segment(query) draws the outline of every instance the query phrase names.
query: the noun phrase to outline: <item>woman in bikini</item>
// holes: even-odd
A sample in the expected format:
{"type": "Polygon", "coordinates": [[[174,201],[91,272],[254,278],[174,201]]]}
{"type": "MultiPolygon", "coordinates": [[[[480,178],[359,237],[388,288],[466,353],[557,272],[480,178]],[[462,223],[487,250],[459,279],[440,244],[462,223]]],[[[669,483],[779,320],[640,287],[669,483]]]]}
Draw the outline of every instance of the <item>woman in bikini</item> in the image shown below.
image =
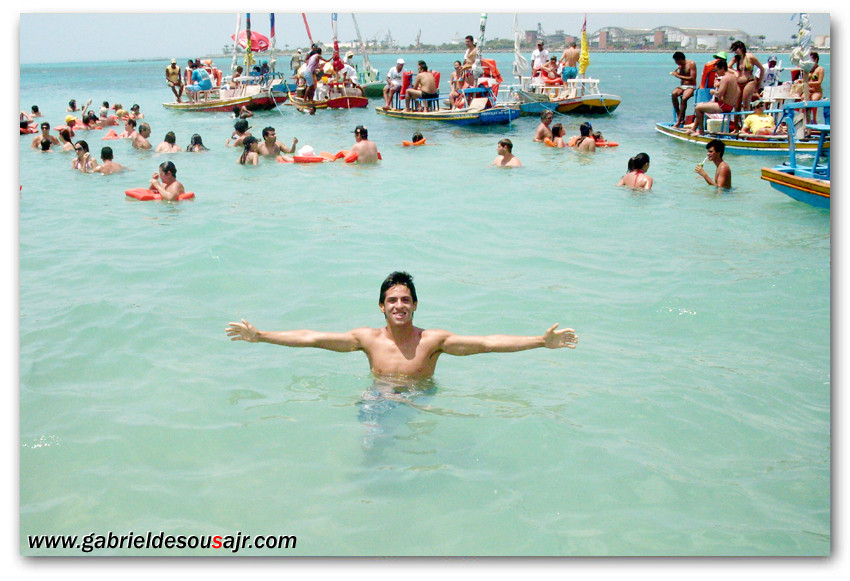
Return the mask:
{"type": "Polygon", "coordinates": [[[760,88],[761,83],[760,81],[764,76],[764,68],[756,56],[747,52],[745,45],[742,41],[734,41],[729,49],[735,52],[734,62],[738,77],[737,81],[740,89],[740,99],[735,111],[745,110],[749,110],[751,101],[753,96],[760,88]],[[759,69],[759,78],[754,77],[754,69],[759,69]]]}
{"type": "MultiPolygon", "coordinates": [[[[809,89],[809,100],[814,101],[823,99],[823,94],[822,83],[825,75],[825,71],[823,67],[819,65],[819,54],[814,51],[810,53],[811,58],[815,65],[809,75],[808,87],[809,89]]],[[[817,108],[807,109],[807,116],[812,124],[817,122],[817,108]]]]}
{"type": "Polygon", "coordinates": [[[89,147],[86,141],[78,140],[74,146],[76,156],[72,163],[72,169],[87,173],[93,172],[96,165],[89,155],[89,147]]]}
{"type": "Polygon", "coordinates": [[[244,150],[239,160],[239,164],[246,165],[257,165],[259,161],[259,142],[257,138],[250,135],[243,140],[244,150]]]}
{"type": "Polygon", "coordinates": [[[645,174],[651,162],[647,153],[640,153],[629,159],[627,166],[627,173],[621,179],[617,186],[626,186],[631,188],[648,190],[652,188],[653,178],[645,174]]]}

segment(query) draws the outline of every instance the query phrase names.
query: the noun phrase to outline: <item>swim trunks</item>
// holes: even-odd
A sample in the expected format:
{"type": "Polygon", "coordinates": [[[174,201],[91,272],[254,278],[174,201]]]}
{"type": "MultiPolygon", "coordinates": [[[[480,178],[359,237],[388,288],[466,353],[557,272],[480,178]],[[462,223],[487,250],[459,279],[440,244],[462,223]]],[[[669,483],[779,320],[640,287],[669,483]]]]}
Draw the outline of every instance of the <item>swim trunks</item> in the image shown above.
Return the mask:
{"type": "Polygon", "coordinates": [[[723,102],[718,102],[722,112],[727,113],[732,111],[734,107],[723,102]]]}
{"type": "Polygon", "coordinates": [[[315,80],[312,70],[306,69],[301,73],[301,77],[305,80],[306,85],[309,87],[314,86],[315,80]]]}
{"type": "Polygon", "coordinates": [[[438,99],[439,97],[439,93],[429,93],[423,92],[421,98],[422,99],[438,99]]]}
{"type": "Polygon", "coordinates": [[[578,71],[577,67],[572,67],[564,66],[562,70],[561,76],[563,81],[566,81],[570,79],[575,79],[578,75],[578,71]]]}

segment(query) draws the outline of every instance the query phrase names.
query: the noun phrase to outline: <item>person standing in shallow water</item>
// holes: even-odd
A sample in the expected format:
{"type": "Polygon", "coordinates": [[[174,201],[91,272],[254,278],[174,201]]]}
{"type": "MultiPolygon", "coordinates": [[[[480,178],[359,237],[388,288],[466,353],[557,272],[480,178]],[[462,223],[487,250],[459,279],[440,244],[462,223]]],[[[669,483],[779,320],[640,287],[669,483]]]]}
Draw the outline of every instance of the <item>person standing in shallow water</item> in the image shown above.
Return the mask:
{"type": "Polygon", "coordinates": [[[616,185],[648,190],[652,188],[653,178],[646,174],[650,164],[650,159],[647,153],[640,153],[629,159],[627,166],[627,172],[616,185]]]}
{"type": "Polygon", "coordinates": [[[577,347],[578,337],[573,329],[557,330],[557,323],[538,336],[491,335],[487,336],[460,336],[444,330],[423,329],[413,325],[413,316],[418,304],[413,278],[409,273],[396,271],[390,274],[381,285],[378,304],[387,324],[381,328],[359,328],[340,333],[303,330],[272,332],[258,330],[245,320],[230,323],[225,332],[233,341],[262,342],[291,347],[313,347],[339,352],[363,351],[367,355],[372,373],[378,377],[403,378],[416,381],[433,376],[438,358],[443,354],[461,356],[493,352],[512,352],[544,347],[552,349],[577,347]]]}
{"type": "Polygon", "coordinates": [[[715,163],[716,171],[713,179],[703,168],[702,164],[698,164],[694,171],[701,176],[708,184],[723,188],[730,188],[732,184],[731,169],[727,162],[723,161],[723,155],[725,151],[725,146],[722,141],[715,139],[706,144],[707,156],[707,160],[715,163]]]}

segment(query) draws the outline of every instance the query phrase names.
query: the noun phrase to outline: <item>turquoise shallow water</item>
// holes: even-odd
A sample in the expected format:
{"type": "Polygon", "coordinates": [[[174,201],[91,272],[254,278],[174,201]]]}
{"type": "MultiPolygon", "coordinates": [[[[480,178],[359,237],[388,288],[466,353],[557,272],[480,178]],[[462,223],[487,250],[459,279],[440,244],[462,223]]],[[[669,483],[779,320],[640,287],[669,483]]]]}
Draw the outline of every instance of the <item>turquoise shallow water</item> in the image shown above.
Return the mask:
{"type": "MultiPolygon", "coordinates": [[[[778,194],[759,178],[759,168],[782,158],[728,155],[735,188],[720,193],[693,176],[704,149],[670,141],[652,128],[670,116],[671,58],[658,54],[594,54],[590,72],[624,100],[614,116],[593,118],[593,125],[621,147],[584,156],[531,143],[536,120],[525,118],[503,128],[463,129],[386,119],[370,109],[301,115],[288,106],[252,118],[254,134],[272,124],[281,140],[333,152],[350,147],[355,125],[367,125],[385,160],[378,166],[262,164],[252,169],[236,165],[239,151],[223,146],[233,124],[228,115],[179,114],[160,107],[170,94],[162,84],[164,62],[21,66],[21,107],[38,104],[52,125],[62,124],[68,99],[140,103],[157,143],[172,129],[183,146],[198,132],[212,151],[201,155],[139,153],[123,142],[102,142],[96,131],[88,140],[95,152],[107,143],[130,172],[106,177],[72,173],[70,154],[37,154],[20,138],[20,539],[26,554],[82,554],[27,549],[27,534],[156,533],[179,535],[292,534],[298,537],[296,551],[243,550],[239,554],[358,555],[822,555],[830,552],[830,216],[778,194]],[[418,325],[470,334],[538,334],[555,321],[578,330],[579,349],[440,359],[432,390],[403,402],[366,402],[373,382],[364,356],[229,342],[223,330],[242,316],[263,329],[341,329],[382,324],[376,303],[381,279],[396,268],[415,274],[419,294],[418,325]],[[158,164],[170,158],[197,201],[175,205],[127,202],[123,190],[144,186],[158,164]],[[648,195],[615,187],[631,154],[649,152],[655,187],[648,195]],[[500,137],[510,137],[525,168],[513,171],[488,167],[500,137]],[[428,136],[429,147],[401,148],[417,128],[428,136]]],[[[429,64],[447,75],[454,55],[428,55],[429,64]]],[[[570,135],[586,119],[562,117],[570,135]]],[[[202,551],[151,551],[147,554],[210,554],[202,551]]],[[[393,59],[379,55],[373,59],[383,72],[393,59]]],[[[503,72],[510,71],[510,55],[498,55],[503,72]]],[[[146,551],[103,551],[97,554],[139,554],[146,551]]]]}

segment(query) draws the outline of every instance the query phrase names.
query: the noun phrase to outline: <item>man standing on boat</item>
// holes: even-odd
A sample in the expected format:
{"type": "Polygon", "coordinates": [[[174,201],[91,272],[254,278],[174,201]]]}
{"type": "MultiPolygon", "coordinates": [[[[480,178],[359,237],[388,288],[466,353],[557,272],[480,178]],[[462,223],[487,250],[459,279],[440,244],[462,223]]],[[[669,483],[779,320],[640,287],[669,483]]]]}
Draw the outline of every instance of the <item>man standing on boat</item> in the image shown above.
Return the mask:
{"type": "Polygon", "coordinates": [[[473,66],[476,60],[478,54],[478,50],[472,35],[467,35],[465,38],[465,43],[466,49],[463,62],[461,68],[464,72],[464,80],[468,87],[474,87],[476,84],[475,74],[473,70],[473,66]]]}
{"type": "Polygon", "coordinates": [[[731,169],[728,164],[723,159],[723,155],[725,151],[725,146],[722,141],[715,139],[709,142],[706,146],[708,160],[714,163],[716,167],[716,172],[713,180],[703,168],[702,164],[698,164],[694,171],[701,176],[710,185],[723,188],[730,188],[732,184],[731,175],[731,169]]]}
{"type": "Polygon", "coordinates": [[[561,78],[566,86],[568,80],[578,78],[578,72],[577,63],[580,56],[580,50],[578,49],[575,40],[569,44],[569,45],[563,52],[559,62],[562,64],[561,78]]]}
{"type": "Polygon", "coordinates": [[[374,164],[378,162],[379,158],[376,144],[368,139],[368,132],[366,128],[362,126],[357,126],[354,131],[355,138],[356,142],[354,146],[350,149],[349,156],[356,156],[356,160],[358,164],[374,164]]]}
{"type": "Polygon", "coordinates": [[[673,59],[678,68],[670,73],[673,76],[680,80],[680,85],[672,91],[672,101],[677,120],[674,127],[682,127],[685,119],[688,99],[693,95],[696,88],[696,83],[697,69],[694,60],[687,60],[684,53],[678,51],[673,54],[673,59]]]}
{"type": "Polygon", "coordinates": [[[533,76],[537,76],[545,66],[549,59],[549,55],[548,50],[544,48],[544,42],[542,39],[537,41],[537,48],[533,51],[531,56],[533,76]]]}
{"type": "Polygon", "coordinates": [[[383,90],[383,93],[385,101],[385,110],[389,109],[394,95],[400,92],[403,81],[403,69],[405,62],[403,58],[399,58],[395,66],[391,67],[388,72],[386,78],[387,83],[383,90]]]}
{"type": "MultiPolygon", "coordinates": [[[[422,59],[418,63],[419,72],[416,77],[412,88],[407,88],[405,96],[405,111],[410,111],[410,102],[417,99],[434,100],[430,102],[436,102],[440,95],[437,91],[436,80],[432,72],[428,71],[427,64],[422,59]]],[[[425,106],[426,110],[429,104],[426,100],[425,106]]]]}
{"type": "Polygon", "coordinates": [[[708,102],[700,103],[695,106],[694,124],[689,129],[689,133],[693,135],[703,135],[703,121],[707,113],[728,113],[733,111],[737,103],[740,90],[738,86],[737,77],[728,67],[727,60],[719,59],[715,66],[720,82],[714,93],[714,99],[708,102]]]}
{"type": "Polygon", "coordinates": [[[165,70],[165,76],[167,81],[167,85],[170,87],[174,94],[177,102],[181,102],[184,87],[180,68],[177,64],[176,59],[172,58],[169,66],[165,70]]]}
{"type": "Polygon", "coordinates": [[[302,51],[299,47],[296,52],[291,58],[290,65],[293,75],[297,75],[298,70],[301,66],[302,62],[302,51]]]}

